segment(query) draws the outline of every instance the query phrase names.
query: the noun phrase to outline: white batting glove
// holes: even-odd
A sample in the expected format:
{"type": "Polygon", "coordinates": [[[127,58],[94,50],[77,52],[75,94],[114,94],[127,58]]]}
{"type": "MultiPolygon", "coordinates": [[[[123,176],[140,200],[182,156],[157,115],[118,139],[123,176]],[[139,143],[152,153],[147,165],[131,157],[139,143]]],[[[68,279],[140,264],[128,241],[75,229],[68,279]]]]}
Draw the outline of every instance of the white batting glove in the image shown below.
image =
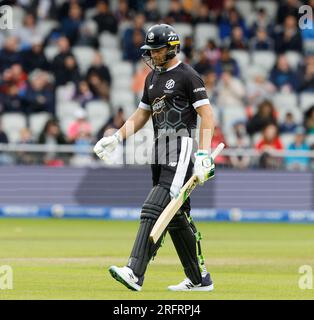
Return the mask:
{"type": "Polygon", "coordinates": [[[98,141],[93,149],[97,156],[107,164],[112,164],[111,155],[111,154],[116,148],[118,144],[118,143],[122,141],[119,131],[118,131],[113,135],[108,137],[104,137],[98,141]]]}
{"type": "Polygon", "coordinates": [[[198,178],[200,186],[201,185],[203,185],[205,181],[214,177],[215,173],[215,165],[213,159],[209,155],[208,151],[206,150],[198,150],[195,154],[194,173],[198,178]]]}

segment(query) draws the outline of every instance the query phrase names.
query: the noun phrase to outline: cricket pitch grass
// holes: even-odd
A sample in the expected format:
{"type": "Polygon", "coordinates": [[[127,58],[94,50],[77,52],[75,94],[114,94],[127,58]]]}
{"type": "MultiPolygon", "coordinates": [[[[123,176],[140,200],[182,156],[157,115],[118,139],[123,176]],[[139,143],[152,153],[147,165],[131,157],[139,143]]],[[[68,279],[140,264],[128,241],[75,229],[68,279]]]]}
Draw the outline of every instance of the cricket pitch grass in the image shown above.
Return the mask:
{"type": "Polygon", "coordinates": [[[0,219],[0,266],[9,265],[13,270],[13,289],[0,290],[0,300],[5,299],[108,299],[116,300],[149,299],[198,299],[218,300],[229,299],[314,299],[314,289],[303,290],[299,288],[299,279],[304,275],[299,273],[299,268],[304,265],[310,265],[314,270],[314,225],[296,224],[216,223],[196,223],[203,236],[202,246],[207,268],[211,272],[215,287],[214,292],[168,292],[166,286],[179,283],[185,278],[182,268],[171,241],[169,235],[154,261],[148,267],[142,292],[132,292],[111,278],[107,268],[112,265],[122,266],[126,264],[137,230],[138,222],[107,221],[103,220],[45,219],[6,219],[0,219]]]}

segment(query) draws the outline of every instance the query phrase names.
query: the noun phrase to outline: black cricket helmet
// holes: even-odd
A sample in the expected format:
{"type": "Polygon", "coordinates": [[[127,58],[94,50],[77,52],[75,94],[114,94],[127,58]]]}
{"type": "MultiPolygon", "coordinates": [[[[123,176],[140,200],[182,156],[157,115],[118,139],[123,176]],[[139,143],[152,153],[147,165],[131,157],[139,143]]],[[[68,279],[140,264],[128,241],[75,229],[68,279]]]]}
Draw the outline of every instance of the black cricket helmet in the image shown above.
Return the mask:
{"type": "Polygon", "coordinates": [[[179,53],[180,49],[180,41],[178,35],[172,26],[165,24],[156,24],[149,28],[146,35],[145,40],[145,44],[141,48],[145,51],[142,56],[146,63],[153,69],[160,68],[179,53]],[[168,50],[166,54],[165,59],[162,65],[156,66],[153,61],[151,57],[150,50],[159,49],[167,46],[168,50]]]}

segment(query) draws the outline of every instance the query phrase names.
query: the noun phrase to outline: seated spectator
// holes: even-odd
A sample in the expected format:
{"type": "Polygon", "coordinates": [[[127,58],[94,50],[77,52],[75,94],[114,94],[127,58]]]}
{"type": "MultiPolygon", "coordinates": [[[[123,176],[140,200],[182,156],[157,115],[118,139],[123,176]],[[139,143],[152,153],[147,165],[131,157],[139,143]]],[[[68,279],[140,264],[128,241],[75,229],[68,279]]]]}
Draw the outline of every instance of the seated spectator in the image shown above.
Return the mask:
{"type": "Polygon", "coordinates": [[[304,125],[307,134],[314,134],[314,105],[313,105],[305,112],[304,117],[304,125]]]}
{"type": "Polygon", "coordinates": [[[235,59],[232,58],[230,52],[228,48],[222,48],[221,53],[220,59],[215,66],[215,70],[217,74],[217,75],[219,78],[224,71],[228,71],[232,73],[232,75],[236,77],[240,77],[240,70],[238,65],[235,59]]]}
{"type": "Polygon", "coordinates": [[[141,12],[134,17],[134,20],[132,26],[126,29],[122,37],[122,41],[123,59],[128,60],[135,62],[140,59],[143,52],[139,49],[143,44],[146,34],[144,29],[145,17],[141,12]]]}
{"type": "Polygon", "coordinates": [[[61,23],[61,33],[65,35],[69,40],[70,44],[73,45],[75,44],[78,38],[80,28],[83,22],[82,11],[81,7],[76,3],[72,3],[69,8],[68,17],[64,18],[61,23]]]}
{"type": "Polygon", "coordinates": [[[219,48],[217,46],[215,41],[210,39],[209,39],[205,48],[205,53],[207,57],[208,60],[213,67],[221,57],[221,53],[219,48]]]}
{"type": "Polygon", "coordinates": [[[6,39],[3,47],[0,51],[0,72],[2,72],[6,69],[11,67],[12,65],[17,63],[21,63],[21,58],[20,53],[18,50],[19,42],[17,38],[12,36],[7,38],[6,39]]]}
{"type": "Polygon", "coordinates": [[[292,16],[296,19],[298,20],[299,16],[299,8],[300,4],[299,0],[283,0],[285,1],[281,1],[277,11],[277,16],[276,21],[278,25],[282,25],[284,22],[287,16],[292,16]]]}
{"type": "Polygon", "coordinates": [[[14,85],[16,85],[20,92],[24,90],[26,87],[26,85],[28,77],[27,73],[23,70],[23,68],[21,64],[13,64],[10,69],[11,71],[12,80],[11,80],[14,85]]]}
{"type": "Polygon", "coordinates": [[[290,15],[285,18],[285,20],[281,30],[275,34],[275,49],[277,53],[282,53],[288,51],[295,51],[301,53],[302,53],[303,49],[302,39],[297,20],[294,16],[290,15]]]}
{"type": "Polygon", "coordinates": [[[271,98],[271,96],[275,93],[276,89],[276,88],[271,82],[266,79],[266,74],[262,71],[258,71],[252,76],[252,80],[247,81],[247,85],[246,90],[248,100],[248,104],[254,111],[258,105],[263,101],[271,98]]]}
{"type": "Polygon", "coordinates": [[[120,107],[115,115],[110,118],[101,128],[98,132],[97,135],[97,140],[99,140],[105,135],[107,131],[111,129],[115,129],[115,131],[119,129],[124,125],[125,121],[125,117],[123,108],[120,107]]]}
{"type": "MultiPolygon", "coordinates": [[[[54,119],[49,119],[46,123],[42,131],[39,136],[38,143],[40,144],[44,144],[48,147],[52,147],[54,146],[66,144],[66,140],[59,126],[58,122],[54,119]]],[[[49,166],[63,166],[64,164],[64,160],[61,155],[60,155],[54,151],[48,151],[44,156],[43,163],[49,166]]]]}
{"type": "Polygon", "coordinates": [[[77,46],[88,46],[93,48],[97,50],[99,49],[99,42],[97,32],[97,26],[95,22],[91,20],[83,22],[80,26],[80,27],[77,40],[75,44],[77,46]]]}
{"type": "Polygon", "coordinates": [[[281,165],[281,158],[274,156],[270,153],[273,151],[279,151],[283,150],[283,145],[279,137],[278,132],[278,127],[274,124],[268,124],[263,130],[261,140],[256,144],[255,148],[261,152],[260,163],[261,168],[279,168],[281,165]]]}
{"type": "Polygon", "coordinates": [[[195,24],[204,23],[211,23],[212,21],[210,16],[210,12],[208,6],[208,4],[204,2],[201,2],[197,7],[196,12],[197,10],[197,14],[195,14],[192,20],[192,22],[195,26],[195,24]]]}
{"type": "Polygon", "coordinates": [[[251,51],[255,51],[262,50],[262,51],[267,50],[272,50],[274,49],[274,45],[273,41],[268,35],[265,29],[261,28],[258,28],[256,32],[256,36],[251,39],[250,44],[250,49],[251,51]]]}
{"type": "Polygon", "coordinates": [[[168,24],[179,23],[190,23],[192,19],[192,16],[187,12],[185,10],[182,5],[182,3],[178,0],[170,0],[169,8],[168,13],[166,17],[167,21],[168,24]]]}
{"type": "Polygon", "coordinates": [[[227,108],[231,108],[235,106],[244,106],[245,91],[245,87],[241,80],[233,76],[230,71],[224,71],[221,76],[217,86],[217,105],[221,108],[228,113],[227,108]]]}
{"type": "Polygon", "coordinates": [[[77,86],[81,79],[81,77],[78,65],[76,60],[74,56],[68,55],[70,56],[65,57],[64,62],[62,75],[60,72],[56,78],[56,86],[62,86],[68,83],[68,82],[72,82],[77,86]]]}
{"type": "Polygon", "coordinates": [[[247,130],[248,134],[252,136],[253,135],[257,133],[262,131],[267,125],[272,124],[277,124],[274,105],[268,100],[264,101],[258,105],[258,108],[256,113],[247,123],[247,130]]]}
{"type": "Polygon", "coordinates": [[[218,24],[220,36],[220,39],[224,41],[230,38],[232,33],[232,29],[237,26],[239,26],[242,30],[244,36],[247,37],[248,35],[248,31],[246,27],[244,19],[243,19],[235,8],[231,8],[225,16],[222,16],[218,18],[218,24]]]}
{"type": "Polygon", "coordinates": [[[81,82],[80,80],[74,99],[80,103],[83,109],[84,107],[85,109],[86,104],[94,99],[94,96],[87,82],[88,81],[83,80],[81,82]]]}
{"type": "Polygon", "coordinates": [[[205,49],[200,52],[200,55],[198,61],[194,66],[194,68],[200,75],[204,75],[207,72],[212,69],[212,67],[207,57],[205,49]]]}
{"type": "Polygon", "coordinates": [[[299,69],[298,74],[298,90],[304,92],[314,92],[314,55],[309,55],[305,59],[304,58],[305,62],[299,69]]]}
{"type": "MultiPolygon", "coordinates": [[[[35,164],[36,162],[36,155],[33,153],[26,152],[22,151],[20,151],[16,153],[16,163],[19,164],[28,165],[35,164]]],[[[32,134],[29,128],[24,128],[20,130],[20,136],[18,142],[20,144],[30,144],[34,143],[34,141],[32,135],[32,134]]]]}
{"type": "Polygon", "coordinates": [[[17,85],[13,84],[14,85],[9,86],[5,94],[1,94],[0,99],[0,107],[2,112],[20,112],[24,113],[26,110],[25,111],[25,106],[22,99],[20,95],[20,91],[17,85]]]}
{"type": "MultiPolygon", "coordinates": [[[[245,149],[251,148],[250,147],[250,140],[246,132],[246,127],[244,122],[238,121],[233,126],[233,136],[228,142],[229,147],[234,149],[238,151],[240,151],[241,150],[245,155],[245,149]]],[[[245,169],[249,167],[251,160],[249,156],[237,155],[233,155],[235,156],[230,156],[230,162],[233,167],[239,169],[245,169]]]]}
{"type": "Polygon", "coordinates": [[[87,72],[87,77],[94,73],[95,74],[103,81],[107,83],[108,87],[110,87],[112,80],[110,71],[108,67],[104,62],[101,53],[98,51],[96,51],[94,55],[92,63],[90,67],[87,72]]]}
{"type": "Polygon", "coordinates": [[[97,24],[98,28],[98,32],[99,34],[104,31],[107,31],[113,34],[117,34],[118,28],[118,24],[117,20],[114,15],[110,11],[108,2],[104,0],[98,0],[96,5],[97,13],[93,18],[93,19],[97,24]]]}
{"type": "Polygon", "coordinates": [[[217,88],[217,78],[216,74],[213,70],[209,70],[204,74],[203,78],[205,86],[206,92],[212,105],[215,105],[217,102],[217,93],[218,95],[217,88]]]}
{"type": "Polygon", "coordinates": [[[70,143],[75,143],[76,140],[83,134],[84,137],[89,136],[91,135],[92,131],[90,122],[87,119],[87,114],[85,110],[83,109],[80,109],[76,110],[75,115],[76,120],[70,124],[70,125],[67,132],[67,138],[70,143]]]}
{"type": "Polygon", "coordinates": [[[286,92],[292,92],[296,90],[297,88],[297,82],[296,73],[290,68],[289,63],[285,55],[279,55],[278,57],[275,65],[271,71],[270,76],[270,81],[276,86],[277,90],[278,90],[286,92]]]}
{"type": "Polygon", "coordinates": [[[27,113],[42,112],[48,112],[52,114],[55,112],[54,97],[53,87],[50,79],[48,73],[43,71],[37,70],[32,73],[30,77],[28,86],[25,92],[24,99],[27,105],[27,113]]]}
{"type": "Polygon", "coordinates": [[[81,130],[78,134],[74,142],[75,148],[76,149],[75,154],[70,160],[70,164],[77,167],[84,167],[92,165],[94,162],[93,158],[93,154],[89,151],[92,146],[92,137],[91,132],[89,132],[85,130],[81,130]]]}
{"type": "Polygon", "coordinates": [[[127,22],[131,20],[132,12],[129,7],[128,1],[126,0],[118,0],[118,4],[116,9],[114,13],[114,15],[117,21],[118,25],[122,23],[127,22]]]}
{"type": "Polygon", "coordinates": [[[247,50],[248,48],[248,44],[246,38],[244,37],[242,28],[238,26],[235,26],[232,30],[231,37],[229,45],[229,49],[232,50],[247,50]]]}
{"type": "Polygon", "coordinates": [[[43,48],[43,44],[41,38],[37,37],[31,40],[31,48],[22,52],[22,55],[23,67],[26,72],[29,73],[36,69],[41,69],[46,71],[50,70],[50,64],[47,59],[44,53],[43,48]]]}
{"type": "Polygon", "coordinates": [[[110,87],[109,87],[107,82],[101,79],[101,77],[95,72],[91,72],[87,77],[87,82],[91,91],[96,99],[102,99],[106,101],[109,101],[110,97],[110,87]]]}
{"type": "Polygon", "coordinates": [[[30,48],[32,44],[32,40],[33,38],[37,38],[41,36],[41,32],[38,28],[36,24],[36,19],[33,13],[27,13],[24,18],[23,21],[23,26],[19,28],[14,29],[12,33],[15,36],[19,38],[20,42],[20,48],[23,50],[31,49],[30,48]]]}
{"type": "Polygon", "coordinates": [[[158,8],[157,4],[157,0],[147,0],[145,6],[144,14],[146,19],[146,21],[157,23],[161,18],[161,15],[158,8]]]}
{"type": "MultiPolygon", "coordinates": [[[[286,168],[289,170],[307,170],[309,167],[310,162],[310,158],[305,156],[305,157],[286,156],[285,159],[286,168]]],[[[292,150],[305,151],[309,151],[310,149],[309,145],[305,143],[305,131],[303,127],[298,127],[295,133],[295,140],[289,146],[287,150],[292,151],[292,150]]]]}
{"type": "Polygon", "coordinates": [[[274,31],[274,26],[266,12],[265,8],[259,8],[257,12],[257,14],[256,18],[251,27],[250,30],[251,37],[256,37],[257,35],[258,30],[264,30],[266,34],[266,36],[272,36],[274,31]]]}
{"type": "Polygon", "coordinates": [[[185,60],[186,63],[191,63],[195,54],[193,39],[194,38],[190,36],[186,36],[184,39],[183,45],[181,49],[182,53],[183,52],[186,59],[185,60]]]}
{"type": "Polygon", "coordinates": [[[291,112],[287,112],[283,123],[281,123],[279,129],[280,127],[280,132],[281,134],[290,133],[294,133],[297,127],[297,123],[296,123],[293,115],[291,112]]]}

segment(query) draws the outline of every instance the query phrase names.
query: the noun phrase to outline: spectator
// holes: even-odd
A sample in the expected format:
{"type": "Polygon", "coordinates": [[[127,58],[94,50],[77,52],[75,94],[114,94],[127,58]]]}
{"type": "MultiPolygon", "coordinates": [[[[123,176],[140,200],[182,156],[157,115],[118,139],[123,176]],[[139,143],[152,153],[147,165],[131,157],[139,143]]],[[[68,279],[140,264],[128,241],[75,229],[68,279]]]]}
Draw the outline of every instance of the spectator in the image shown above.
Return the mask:
{"type": "Polygon", "coordinates": [[[122,39],[123,49],[122,47],[123,53],[123,59],[137,62],[141,58],[141,54],[143,53],[140,49],[144,41],[145,37],[145,32],[144,28],[145,18],[144,14],[140,13],[134,17],[133,25],[130,28],[126,29],[123,35],[122,39]]]}
{"type": "Polygon", "coordinates": [[[110,89],[107,82],[101,79],[101,77],[95,72],[90,72],[87,78],[87,81],[91,91],[96,99],[101,99],[107,101],[109,101],[110,97],[110,89]]]}
{"type": "Polygon", "coordinates": [[[184,41],[183,46],[181,50],[184,54],[187,63],[191,63],[195,54],[193,39],[194,38],[190,36],[186,36],[184,39],[184,41]]]}
{"type": "Polygon", "coordinates": [[[217,102],[217,93],[218,95],[217,88],[217,78],[216,73],[212,70],[208,70],[204,75],[203,77],[205,86],[206,92],[212,105],[215,105],[217,102]]]}
{"type": "Polygon", "coordinates": [[[217,46],[215,41],[211,39],[209,39],[206,46],[205,51],[207,58],[212,66],[214,66],[221,57],[221,53],[219,48],[217,46]]]}
{"type": "Polygon", "coordinates": [[[87,77],[94,73],[95,74],[103,81],[110,87],[112,80],[110,71],[108,67],[104,63],[101,53],[98,51],[96,51],[93,58],[92,64],[88,70],[87,73],[87,77]]]}
{"type": "Polygon", "coordinates": [[[297,81],[296,74],[290,67],[287,59],[285,55],[284,56],[283,54],[278,56],[276,63],[272,70],[270,74],[270,81],[276,86],[277,90],[283,91],[286,92],[292,92],[296,90],[297,88],[297,81]]]}
{"type": "Polygon", "coordinates": [[[51,84],[51,79],[50,81],[49,76],[45,71],[35,70],[31,75],[29,80],[29,84],[26,90],[25,94],[24,99],[27,104],[27,113],[42,112],[48,112],[54,115],[55,109],[53,88],[51,84]]]}
{"type": "Polygon", "coordinates": [[[94,99],[94,96],[87,82],[88,81],[83,80],[79,82],[79,83],[75,97],[75,100],[79,102],[83,109],[84,107],[85,109],[86,104],[94,99]]]}
{"type": "Polygon", "coordinates": [[[305,63],[299,68],[298,75],[298,89],[299,91],[308,92],[314,92],[314,55],[310,55],[305,58],[305,63]]]}
{"type": "Polygon", "coordinates": [[[284,120],[282,124],[281,122],[279,129],[280,127],[280,132],[281,134],[290,133],[294,133],[297,127],[297,123],[296,123],[293,115],[291,112],[287,112],[284,120]]]}
{"type": "Polygon", "coordinates": [[[61,33],[65,35],[68,38],[71,45],[74,45],[78,39],[79,31],[81,26],[83,22],[82,17],[82,11],[81,7],[77,4],[71,4],[69,10],[69,12],[68,17],[64,18],[61,25],[61,33]]]}
{"type": "Polygon", "coordinates": [[[250,44],[250,49],[251,51],[266,50],[272,50],[274,49],[274,45],[273,41],[268,35],[265,29],[261,28],[258,28],[256,32],[256,36],[251,39],[250,44]]]}
{"type": "Polygon", "coordinates": [[[305,112],[304,117],[304,125],[307,134],[314,134],[314,105],[313,105],[305,112]]]}
{"type": "Polygon", "coordinates": [[[92,165],[94,163],[93,156],[89,150],[92,146],[92,137],[91,133],[85,130],[81,130],[78,134],[74,142],[75,147],[76,151],[74,156],[71,158],[70,163],[71,165],[79,167],[84,167],[92,165]]]}
{"type": "MultiPolygon", "coordinates": [[[[243,154],[245,154],[245,149],[248,149],[250,146],[250,140],[248,136],[247,136],[245,123],[238,121],[233,126],[233,135],[231,139],[228,143],[229,147],[232,148],[237,151],[242,151],[243,154]]],[[[245,169],[249,167],[251,161],[249,156],[237,155],[233,155],[235,156],[230,156],[230,162],[233,167],[239,169],[245,169]]]]}
{"type": "Polygon", "coordinates": [[[65,85],[69,82],[72,82],[77,86],[81,78],[77,62],[74,56],[69,55],[65,58],[64,63],[62,75],[60,73],[58,78],[57,76],[56,79],[56,86],[60,86],[65,85]]]}
{"type": "Polygon", "coordinates": [[[46,71],[50,70],[50,64],[47,59],[44,53],[43,48],[43,44],[41,38],[38,37],[34,37],[31,42],[31,48],[22,52],[22,55],[23,67],[26,72],[29,73],[36,69],[41,69],[46,71]]]}
{"type": "Polygon", "coordinates": [[[157,6],[157,0],[148,0],[145,5],[145,9],[144,13],[146,18],[146,21],[157,23],[161,18],[161,15],[157,6]]]}
{"type": "Polygon", "coordinates": [[[127,22],[131,20],[131,14],[127,0],[119,0],[118,2],[118,6],[115,13],[116,21],[117,19],[118,24],[120,24],[124,22],[127,22]]]}
{"type": "Polygon", "coordinates": [[[277,14],[277,18],[276,20],[278,25],[282,25],[284,22],[287,16],[292,16],[296,19],[298,20],[299,16],[299,11],[298,13],[299,7],[300,5],[299,0],[285,0],[281,2],[278,8],[277,14]]]}
{"type": "Polygon", "coordinates": [[[261,152],[260,163],[261,168],[279,168],[281,165],[281,158],[271,155],[272,151],[279,151],[283,150],[283,145],[279,137],[278,132],[278,127],[274,124],[268,124],[263,130],[262,138],[256,145],[256,149],[261,152]]]}
{"type": "Polygon", "coordinates": [[[17,38],[12,36],[10,37],[9,37],[5,40],[3,48],[0,51],[0,73],[4,71],[5,69],[10,68],[13,64],[21,62],[21,58],[20,54],[18,50],[19,42],[17,38]]]}
{"type": "Polygon", "coordinates": [[[250,32],[252,37],[257,36],[258,29],[259,30],[264,30],[266,34],[266,36],[273,36],[274,28],[273,24],[270,20],[265,9],[266,8],[259,8],[257,14],[256,18],[251,27],[250,32]]]}
{"type": "Polygon", "coordinates": [[[98,132],[97,135],[97,140],[101,139],[106,133],[108,130],[112,129],[117,130],[121,128],[124,124],[125,123],[125,119],[124,110],[120,107],[115,115],[110,118],[101,128],[98,132]]]}
{"type": "Polygon", "coordinates": [[[77,139],[81,138],[82,137],[86,137],[90,136],[92,132],[90,123],[87,119],[87,114],[85,110],[83,109],[80,109],[76,110],[75,115],[76,120],[70,124],[70,125],[67,132],[67,137],[69,142],[71,143],[75,143],[77,139]]]}
{"type": "Polygon", "coordinates": [[[240,77],[240,72],[239,67],[235,59],[232,58],[230,52],[228,48],[222,48],[221,52],[221,56],[215,67],[216,73],[219,78],[224,71],[228,71],[233,74],[232,75],[236,77],[240,77]]]}
{"type": "Polygon", "coordinates": [[[254,111],[258,105],[263,101],[267,99],[270,99],[273,94],[275,93],[276,89],[276,88],[271,82],[266,79],[266,76],[263,71],[257,71],[252,76],[253,79],[247,81],[247,86],[246,90],[248,101],[248,105],[252,107],[254,111]]]}
{"type": "Polygon", "coordinates": [[[31,48],[33,38],[37,38],[41,36],[40,30],[38,28],[36,24],[36,19],[33,13],[27,13],[24,18],[23,20],[23,24],[20,28],[14,29],[12,33],[15,37],[19,38],[20,47],[23,51],[31,48]]]}
{"type": "Polygon", "coordinates": [[[167,22],[168,24],[179,23],[190,23],[192,20],[192,16],[187,12],[186,12],[181,3],[179,0],[170,0],[170,3],[168,13],[166,17],[167,22]]]}
{"type": "MultiPolygon", "coordinates": [[[[42,131],[39,136],[38,143],[40,144],[44,144],[48,147],[54,147],[54,146],[66,144],[66,140],[63,134],[62,133],[58,123],[55,119],[49,119],[46,123],[42,131]]],[[[64,164],[64,159],[54,151],[48,151],[44,156],[44,160],[43,158],[44,164],[45,164],[49,166],[63,166],[64,164]]]]}
{"type": "Polygon", "coordinates": [[[298,28],[297,21],[297,20],[294,16],[290,15],[286,17],[281,31],[277,32],[276,36],[275,37],[275,49],[277,53],[282,53],[288,51],[295,51],[301,53],[302,53],[303,49],[302,39],[301,34],[298,28]]]}
{"type": "Polygon", "coordinates": [[[235,26],[232,30],[230,43],[229,45],[229,49],[232,50],[246,50],[248,49],[248,45],[247,41],[244,36],[242,28],[238,26],[235,26]]]}
{"type": "Polygon", "coordinates": [[[258,105],[258,109],[256,113],[247,123],[247,130],[248,134],[252,136],[253,135],[257,133],[262,131],[267,125],[272,124],[276,125],[277,123],[274,106],[269,100],[264,100],[263,102],[258,105]]]}
{"type": "Polygon", "coordinates": [[[192,21],[193,24],[206,23],[211,23],[212,21],[210,16],[210,12],[208,6],[208,4],[204,2],[201,2],[197,7],[196,12],[197,10],[197,14],[194,17],[192,21]]]}
{"type": "Polygon", "coordinates": [[[208,72],[208,71],[212,69],[212,67],[207,57],[206,52],[205,50],[201,50],[198,62],[194,65],[194,69],[201,75],[203,75],[208,72]]]}
{"type": "Polygon", "coordinates": [[[78,46],[88,46],[93,48],[97,50],[99,49],[99,42],[97,32],[97,27],[96,23],[92,20],[91,20],[81,23],[79,31],[78,38],[75,45],[78,46]]]}
{"type": "MultiPolygon", "coordinates": [[[[301,171],[308,169],[310,164],[310,158],[305,156],[306,157],[297,157],[287,156],[285,159],[286,168],[289,170],[303,170],[301,171]]],[[[295,150],[302,151],[310,151],[310,147],[309,146],[305,141],[305,131],[303,127],[298,127],[295,133],[295,140],[289,145],[288,150],[291,151],[295,150]]]]}
{"type": "Polygon", "coordinates": [[[97,24],[98,28],[98,33],[100,33],[104,31],[107,31],[113,34],[117,34],[118,28],[118,24],[117,20],[114,15],[110,12],[109,6],[107,1],[103,0],[98,0],[96,5],[97,13],[93,18],[97,24]]]}
{"type": "Polygon", "coordinates": [[[217,100],[217,104],[224,112],[228,112],[226,108],[231,108],[235,106],[244,106],[245,89],[244,85],[241,80],[235,77],[228,71],[224,71],[222,74],[217,86],[217,93],[218,91],[217,100]]]}
{"type": "MultiPolygon", "coordinates": [[[[16,153],[16,163],[19,164],[28,165],[37,163],[36,162],[36,158],[34,154],[28,152],[20,151],[16,153]]],[[[34,143],[34,141],[32,137],[32,134],[29,128],[22,128],[20,131],[20,137],[18,141],[19,144],[30,144],[34,143]]]]}

